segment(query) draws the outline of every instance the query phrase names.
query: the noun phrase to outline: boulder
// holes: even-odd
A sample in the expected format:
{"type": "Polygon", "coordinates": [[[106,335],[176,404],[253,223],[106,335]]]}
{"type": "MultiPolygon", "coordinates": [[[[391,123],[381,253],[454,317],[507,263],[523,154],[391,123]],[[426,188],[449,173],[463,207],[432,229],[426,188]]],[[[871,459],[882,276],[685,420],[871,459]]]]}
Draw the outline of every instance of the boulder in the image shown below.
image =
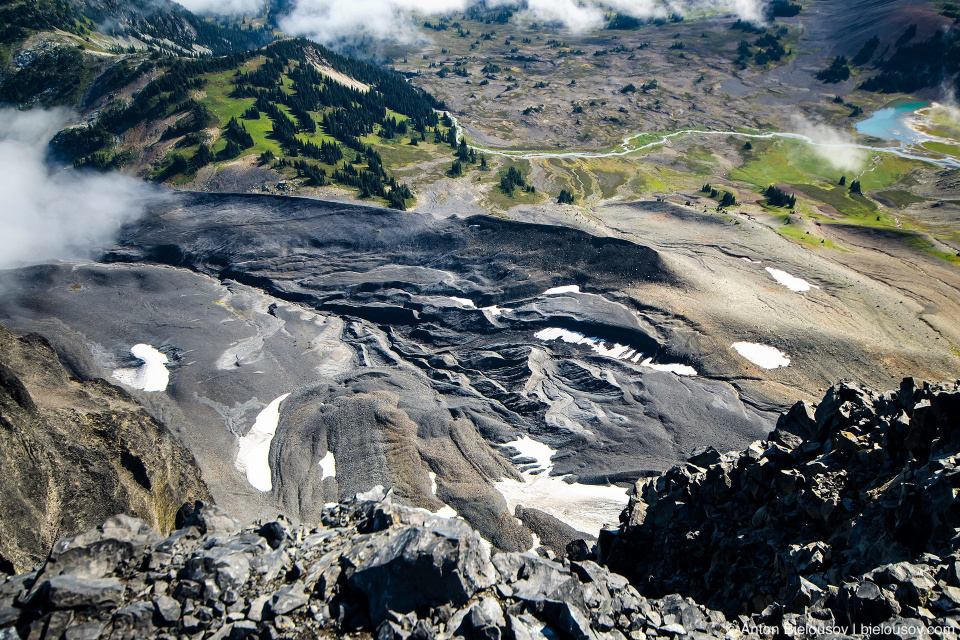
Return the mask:
{"type": "Polygon", "coordinates": [[[435,606],[446,603],[458,606],[463,604],[478,591],[494,584],[495,572],[490,562],[489,553],[477,534],[465,522],[453,520],[437,520],[429,529],[410,526],[382,532],[372,536],[346,553],[343,559],[353,565],[348,577],[349,584],[366,596],[370,604],[370,616],[376,625],[386,618],[389,611],[408,613],[423,605],[435,606]]]}
{"type": "Polygon", "coordinates": [[[30,602],[31,606],[44,606],[53,609],[69,609],[99,607],[106,607],[119,604],[123,600],[124,586],[120,580],[114,578],[92,579],[83,578],[71,575],[58,575],[45,580],[41,583],[30,602]]]}
{"type": "Polygon", "coordinates": [[[476,640],[499,640],[506,636],[506,623],[502,608],[495,598],[488,597],[481,599],[479,603],[473,605],[464,619],[461,628],[467,632],[468,636],[476,640]]]}
{"type": "Polygon", "coordinates": [[[544,619],[565,638],[569,640],[599,640],[592,628],[589,618],[577,607],[566,601],[545,600],[542,607],[544,619]]]}
{"type": "Polygon", "coordinates": [[[298,581],[292,585],[282,587],[267,601],[265,610],[272,616],[276,616],[285,615],[307,604],[309,600],[309,595],[304,592],[304,587],[303,583],[298,581]]]}
{"type": "Polygon", "coordinates": [[[180,620],[181,614],[181,606],[178,601],[166,595],[162,595],[154,599],[154,605],[161,621],[165,624],[174,624],[180,620]]]}
{"type": "Polygon", "coordinates": [[[239,523],[217,506],[199,500],[194,503],[192,511],[185,517],[183,527],[196,526],[202,535],[219,536],[235,535],[240,529],[239,523]]]}

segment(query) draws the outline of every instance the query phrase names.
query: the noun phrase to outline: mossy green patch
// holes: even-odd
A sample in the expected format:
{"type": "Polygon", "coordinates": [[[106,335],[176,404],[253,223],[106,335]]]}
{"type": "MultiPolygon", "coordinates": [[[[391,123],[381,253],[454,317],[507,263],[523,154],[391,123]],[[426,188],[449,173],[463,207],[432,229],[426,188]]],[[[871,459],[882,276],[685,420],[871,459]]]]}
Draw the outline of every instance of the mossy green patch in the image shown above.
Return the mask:
{"type": "MultiPolygon", "coordinates": [[[[256,102],[253,98],[240,99],[229,96],[233,89],[232,79],[235,71],[229,70],[204,76],[206,83],[204,90],[205,96],[200,99],[217,118],[222,127],[232,118],[236,118],[243,124],[254,141],[254,146],[244,151],[243,155],[254,153],[259,154],[269,150],[279,157],[283,155],[281,147],[272,137],[272,124],[269,118],[263,113],[259,119],[253,120],[242,119],[242,115],[256,102]]],[[[221,138],[211,148],[215,153],[221,150],[227,143],[221,138]]]]}
{"type": "Polygon", "coordinates": [[[748,160],[741,167],[732,169],[729,174],[730,179],[743,181],[764,189],[771,184],[784,183],[793,184],[807,182],[813,177],[819,180],[834,182],[844,173],[834,168],[804,142],[783,139],[773,142],[765,151],[760,151],[755,147],[748,160]]]}
{"type": "Polygon", "coordinates": [[[785,224],[778,227],[777,231],[780,235],[798,242],[819,248],[825,248],[835,250],[845,250],[832,241],[821,236],[813,234],[808,231],[803,230],[799,225],[793,224],[785,224]]]}
{"type": "Polygon", "coordinates": [[[882,198],[891,202],[898,208],[902,209],[912,204],[926,202],[925,198],[917,196],[905,190],[892,189],[879,191],[875,194],[878,198],[882,198]]]}
{"type": "Polygon", "coordinates": [[[935,245],[927,237],[920,234],[904,232],[905,240],[910,246],[924,253],[941,259],[954,264],[960,264],[960,257],[955,253],[950,253],[936,249],[935,245]]]}
{"type": "Polygon", "coordinates": [[[385,165],[399,169],[440,156],[447,154],[448,147],[439,147],[434,144],[421,141],[415,146],[409,144],[409,138],[405,138],[403,141],[397,140],[377,146],[385,165]]]}
{"type": "Polygon", "coordinates": [[[859,194],[851,194],[846,186],[836,185],[826,188],[815,185],[802,183],[792,185],[796,190],[813,199],[831,206],[844,216],[848,217],[861,218],[875,215],[878,208],[874,202],[859,194]]]}
{"type": "Polygon", "coordinates": [[[927,141],[922,144],[923,147],[931,151],[960,158],[960,145],[937,142],[938,141],[927,141]]]}
{"type": "MultiPolygon", "coordinates": [[[[916,161],[910,160],[891,154],[879,154],[870,168],[862,173],[859,178],[864,192],[885,188],[901,182],[909,182],[910,175],[923,164],[916,161]]],[[[852,176],[847,176],[849,181],[852,176]]]]}

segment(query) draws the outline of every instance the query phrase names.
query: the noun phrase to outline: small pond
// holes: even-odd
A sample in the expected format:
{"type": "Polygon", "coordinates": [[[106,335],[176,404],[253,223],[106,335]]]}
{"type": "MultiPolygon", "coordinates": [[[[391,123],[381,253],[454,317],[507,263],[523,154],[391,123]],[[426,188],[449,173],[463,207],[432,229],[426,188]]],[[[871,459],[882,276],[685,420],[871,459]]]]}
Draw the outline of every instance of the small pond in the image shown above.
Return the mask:
{"type": "Polygon", "coordinates": [[[873,113],[871,117],[855,124],[855,130],[859,133],[879,138],[898,141],[905,144],[916,144],[925,137],[907,126],[906,120],[917,110],[928,106],[927,102],[907,102],[884,108],[873,113]]]}

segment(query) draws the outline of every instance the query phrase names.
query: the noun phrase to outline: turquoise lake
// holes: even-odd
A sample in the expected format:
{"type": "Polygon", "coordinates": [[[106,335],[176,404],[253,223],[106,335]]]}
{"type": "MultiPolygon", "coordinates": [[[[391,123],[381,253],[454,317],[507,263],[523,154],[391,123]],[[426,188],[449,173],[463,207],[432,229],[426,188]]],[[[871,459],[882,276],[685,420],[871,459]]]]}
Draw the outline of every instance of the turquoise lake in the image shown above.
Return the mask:
{"type": "Polygon", "coordinates": [[[928,102],[909,102],[881,109],[873,113],[871,117],[854,125],[855,130],[859,133],[885,139],[894,140],[908,144],[915,143],[920,139],[920,135],[906,126],[905,121],[909,115],[917,110],[928,106],[928,102]]]}

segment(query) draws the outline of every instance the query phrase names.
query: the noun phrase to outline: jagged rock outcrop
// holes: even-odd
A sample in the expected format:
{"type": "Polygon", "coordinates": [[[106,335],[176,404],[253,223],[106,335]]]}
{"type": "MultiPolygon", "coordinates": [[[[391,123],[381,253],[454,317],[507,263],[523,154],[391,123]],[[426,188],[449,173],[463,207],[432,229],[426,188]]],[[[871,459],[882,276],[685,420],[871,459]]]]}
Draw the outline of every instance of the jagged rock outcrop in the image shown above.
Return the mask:
{"type": "Polygon", "coordinates": [[[905,379],[898,390],[877,394],[847,382],[831,388],[816,408],[800,402],[782,416],[767,441],[754,442],[745,452],[721,454],[710,448],[658,477],[639,481],[619,533],[600,540],[608,567],[630,577],[645,596],[678,592],[732,615],[757,614],[751,621],[778,627],[792,636],[800,629],[840,626],[849,631],[883,623],[899,629],[945,626],[960,630],[960,388],[957,384],[933,385],[905,379]]]}
{"type": "Polygon", "coordinates": [[[172,530],[177,509],[187,500],[209,499],[209,492],[191,455],[162,424],[149,415],[125,390],[101,380],[79,381],[69,376],[51,347],[40,335],[18,336],[0,325],[0,470],[4,479],[0,493],[0,569],[8,573],[25,571],[35,566],[58,538],[84,531],[116,513],[134,514],[161,531],[172,530]]]}
{"type": "Polygon", "coordinates": [[[184,518],[183,527],[165,539],[137,519],[124,516],[110,518],[97,529],[56,544],[39,570],[8,579],[0,588],[0,638],[171,638],[212,639],[341,637],[357,633],[382,640],[465,638],[536,640],[559,637],[572,640],[616,640],[669,637],[685,631],[722,638],[736,627],[720,614],[677,596],[652,601],[643,597],[623,578],[587,559],[553,560],[535,553],[494,552],[466,522],[395,504],[390,495],[377,490],[323,510],[323,524],[316,527],[294,526],[282,519],[242,529],[219,509],[199,502],[184,518]]]}

